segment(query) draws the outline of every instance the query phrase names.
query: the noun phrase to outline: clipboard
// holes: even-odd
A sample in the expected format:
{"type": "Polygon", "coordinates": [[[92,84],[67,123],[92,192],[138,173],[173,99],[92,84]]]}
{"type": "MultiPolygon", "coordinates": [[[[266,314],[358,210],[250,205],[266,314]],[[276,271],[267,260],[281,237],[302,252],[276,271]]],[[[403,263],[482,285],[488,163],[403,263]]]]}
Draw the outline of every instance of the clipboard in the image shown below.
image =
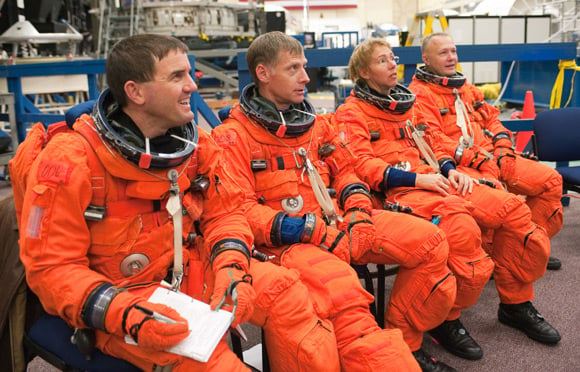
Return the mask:
{"type": "MultiPolygon", "coordinates": [[[[201,362],[207,362],[220,341],[230,326],[234,318],[234,314],[228,311],[220,309],[215,311],[210,309],[210,305],[195,299],[181,292],[174,291],[164,287],[158,287],[149,299],[150,302],[164,304],[178,311],[181,316],[187,319],[190,331],[190,335],[178,344],[165,351],[194,359],[201,362]]],[[[136,344],[130,336],[126,335],[125,340],[127,343],[136,344]]]]}

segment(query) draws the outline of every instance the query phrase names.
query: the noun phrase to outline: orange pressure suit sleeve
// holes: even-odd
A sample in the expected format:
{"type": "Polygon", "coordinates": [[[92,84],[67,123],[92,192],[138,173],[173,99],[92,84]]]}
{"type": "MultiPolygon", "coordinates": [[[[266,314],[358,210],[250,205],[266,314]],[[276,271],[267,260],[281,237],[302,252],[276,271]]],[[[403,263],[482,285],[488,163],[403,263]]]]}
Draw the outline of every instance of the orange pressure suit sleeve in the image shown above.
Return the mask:
{"type": "Polygon", "coordinates": [[[208,177],[209,185],[204,192],[203,212],[200,219],[200,228],[207,246],[211,249],[210,255],[214,271],[228,265],[239,264],[247,273],[249,266],[253,236],[249,224],[242,209],[245,197],[244,191],[229,172],[234,168],[226,160],[223,153],[223,149],[218,146],[210,135],[201,129],[197,152],[199,164],[198,172],[208,177]],[[227,242],[234,242],[239,244],[228,245],[227,242]]]}
{"type": "Polygon", "coordinates": [[[210,306],[215,309],[222,304],[227,303],[234,306],[234,326],[249,320],[254,308],[255,293],[252,287],[252,278],[249,272],[253,236],[246,218],[242,209],[242,205],[245,198],[244,192],[229,173],[227,161],[223,155],[223,151],[206,132],[201,131],[198,146],[199,172],[207,177],[209,185],[204,191],[204,211],[200,219],[200,229],[205,239],[206,247],[210,248],[209,256],[214,274],[214,283],[210,306]]]}
{"type": "Polygon", "coordinates": [[[81,318],[81,310],[91,291],[104,282],[109,282],[108,278],[90,269],[87,255],[91,242],[89,230],[83,214],[92,199],[91,174],[87,164],[86,150],[79,135],[75,133],[64,133],[54,137],[38,157],[31,168],[24,200],[20,241],[21,245],[21,259],[25,267],[29,286],[38,296],[47,312],[59,315],[75,327],[86,327],[81,318]]]}
{"type": "Polygon", "coordinates": [[[246,217],[250,224],[256,245],[263,246],[276,247],[279,245],[272,243],[271,234],[272,227],[277,221],[281,222],[280,212],[268,206],[260,204],[255,191],[256,188],[254,174],[251,168],[251,157],[250,142],[252,140],[244,129],[242,120],[247,120],[239,110],[234,107],[230,116],[219,126],[212,131],[212,136],[215,140],[224,150],[224,155],[229,164],[229,172],[245,196],[243,204],[243,209],[246,217]]]}
{"type": "Polygon", "coordinates": [[[363,109],[356,103],[355,99],[349,98],[346,102],[337,109],[333,122],[335,127],[338,131],[340,136],[344,135],[346,143],[349,143],[355,154],[357,159],[355,168],[358,175],[364,181],[369,184],[372,189],[377,191],[381,190],[384,178],[385,171],[390,165],[375,155],[371,142],[371,138],[367,122],[372,119],[367,117],[363,109]]]}
{"type": "Polygon", "coordinates": [[[484,100],[484,95],[478,88],[471,84],[468,84],[466,88],[469,90],[475,102],[474,107],[477,106],[476,111],[478,113],[482,116],[483,120],[479,121],[479,123],[482,127],[482,129],[489,131],[492,137],[492,141],[495,148],[502,147],[510,148],[514,145],[511,140],[513,136],[512,132],[507,129],[501,122],[499,118],[500,112],[499,110],[484,100]]]}
{"type": "Polygon", "coordinates": [[[483,116],[484,120],[480,122],[484,129],[488,130],[495,135],[502,132],[508,133],[511,138],[512,132],[507,129],[502,123],[499,118],[500,110],[499,110],[490,104],[485,101],[483,93],[476,87],[472,84],[468,84],[467,88],[469,89],[476,103],[475,105],[480,106],[475,110],[483,116]]]}
{"type": "Polygon", "coordinates": [[[335,149],[327,157],[322,159],[328,164],[331,171],[331,185],[337,192],[337,199],[340,207],[345,211],[354,208],[359,208],[371,211],[372,205],[370,200],[369,187],[367,183],[357,175],[356,171],[357,161],[357,157],[348,141],[342,140],[331,123],[334,119],[330,116],[324,116],[317,119],[316,125],[323,135],[322,143],[327,143],[332,145],[335,149]],[[356,190],[361,191],[366,190],[363,193],[355,192],[356,190]]]}

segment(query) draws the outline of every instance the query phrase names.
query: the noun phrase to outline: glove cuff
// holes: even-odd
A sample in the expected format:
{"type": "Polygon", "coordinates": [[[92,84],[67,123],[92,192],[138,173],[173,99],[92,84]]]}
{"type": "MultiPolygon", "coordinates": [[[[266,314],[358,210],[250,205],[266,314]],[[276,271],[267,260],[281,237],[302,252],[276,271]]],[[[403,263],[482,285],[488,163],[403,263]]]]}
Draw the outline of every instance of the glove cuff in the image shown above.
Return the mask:
{"type": "Polygon", "coordinates": [[[271,228],[270,233],[270,240],[274,246],[279,246],[283,245],[282,230],[282,225],[286,216],[288,216],[284,213],[279,211],[274,217],[271,228]]]}
{"type": "Polygon", "coordinates": [[[456,169],[456,165],[454,160],[450,158],[443,158],[438,161],[441,172],[445,177],[448,177],[449,172],[454,169],[456,169]]]}
{"type": "Polygon", "coordinates": [[[249,265],[251,254],[250,250],[243,241],[235,239],[224,239],[217,242],[212,248],[211,253],[210,262],[213,268],[215,267],[214,262],[218,256],[227,251],[235,251],[239,252],[244,255],[246,259],[247,265],[249,265]]]}
{"type": "Polygon", "coordinates": [[[364,194],[355,194],[350,197],[346,202],[343,209],[347,211],[351,210],[355,210],[364,211],[366,214],[371,215],[373,207],[371,202],[370,195],[364,194]]]}
{"type": "Polygon", "coordinates": [[[249,264],[244,253],[236,250],[229,250],[223,252],[215,257],[212,263],[212,268],[214,273],[215,273],[225,267],[231,267],[234,265],[236,265],[246,272],[248,272],[249,268],[249,264]]]}
{"type": "Polygon", "coordinates": [[[317,216],[313,213],[309,212],[304,215],[305,226],[303,232],[301,236],[300,241],[304,243],[312,243],[318,246],[322,241],[326,233],[326,226],[323,220],[317,216]]]}
{"type": "Polygon", "coordinates": [[[492,141],[494,147],[503,147],[512,148],[513,144],[511,136],[508,132],[501,132],[493,136],[492,141]]]}
{"type": "Polygon", "coordinates": [[[372,207],[370,192],[367,186],[363,184],[357,183],[353,183],[343,188],[342,192],[341,192],[339,200],[339,206],[344,209],[355,205],[349,205],[349,200],[355,195],[364,195],[368,201],[368,205],[372,207]]]}

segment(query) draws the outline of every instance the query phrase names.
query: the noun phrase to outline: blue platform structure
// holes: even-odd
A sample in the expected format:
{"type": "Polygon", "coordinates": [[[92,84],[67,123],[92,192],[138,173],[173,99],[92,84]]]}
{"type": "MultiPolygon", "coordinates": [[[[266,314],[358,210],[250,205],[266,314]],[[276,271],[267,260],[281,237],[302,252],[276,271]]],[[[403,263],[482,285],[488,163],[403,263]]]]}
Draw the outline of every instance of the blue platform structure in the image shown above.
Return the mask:
{"type": "MultiPolygon", "coordinates": [[[[557,74],[559,60],[571,60],[576,58],[576,43],[530,43],[522,44],[456,45],[461,62],[474,62],[497,61],[506,63],[514,61],[552,65],[557,74]]],[[[308,67],[347,66],[354,48],[341,48],[339,49],[305,49],[305,55],[308,61],[308,67]]],[[[404,84],[410,83],[417,64],[421,62],[421,51],[419,45],[409,47],[393,47],[393,51],[400,59],[400,64],[405,65],[404,84]]],[[[240,94],[244,86],[251,82],[251,78],[245,58],[247,52],[239,52],[238,57],[238,77],[240,94]]],[[[516,81],[518,89],[523,90],[522,101],[526,90],[533,90],[538,88],[538,83],[521,74],[511,78],[512,84],[516,81]]],[[[511,131],[525,131],[532,130],[533,120],[519,119],[517,120],[507,120],[503,122],[511,131]]],[[[550,92],[556,75],[550,72],[551,81],[544,75],[540,77],[540,71],[536,77],[544,90],[550,92]]]]}
{"type": "MultiPolygon", "coordinates": [[[[34,104],[22,91],[22,78],[33,76],[68,75],[87,75],[89,89],[88,99],[97,99],[100,89],[97,77],[105,72],[105,59],[75,60],[71,61],[6,65],[0,66],[0,76],[7,79],[9,93],[13,93],[15,113],[19,142],[26,137],[26,128],[32,123],[41,122],[47,125],[64,119],[64,115],[43,113],[34,104]]],[[[526,44],[478,45],[457,45],[458,51],[462,62],[495,61],[505,62],[518,61],[529,63],[540,63],[553,64],[556,70],[559,60],[571,60],[576,58],[576,43],[532,43],[526,44]]],[[[337,49],[306,49],[305,53],[310,67],[346,66],[354,48],[339,48],[337,49]]],[[[421,62],[420,47],[393,47],[394,53],[400,57],[400,63],[405,65],[404,83],[409,83],[414,72],[416,64],[421,62]]],[[[192,108],[196,115],[201,114],[211,126],[219,125],[219,120],[198,93],[194,93],[191,100],[192,108]]],[[[246,52],[240,52],[237,57],[238,61],[238,78],[240,90],[251,81],[245,58],[246,52]]],[[[513,131],[532,130],[532,120],[509,120],[503,123],[513,131]]],[[[535,82],[524,76],[516,74],[517,79],[512,76],[512,83],[516,80],[518,89],[533,90],[539,86],[535,82]]],[[[551,90],[551,82],[538,78],[544,90],[551,90]]],[[[189,55],[191,64],[195,67],[195,58],[194,53],[189,55]]],[[[8,114],[0,114],[0,120],[8,121],[8,114]]]]}
{"type": "MultiPolygon", "coordinates": [[[[8,90],[14,96],[14,108],[19,142],[23,141],[26,136],[27,127],[32,123],[41,122],[46,125],[64,120],[64,114],[44,113],[34,105],[33,101],[22,92],[22,78],[36,76],[73,75],[86,75],[88,82],[88,99],[97,99],[100,91],[98,76],[105,73],[105,59],[94,59],[92,60],[75,60],[71,61],[6,65],[0,66],[0,76],[7,79],[8,90]]],[[[196,115],[194,120],[197,122],[199,112],[213,126],[218,125],[219,121],[215,115],[199,94],[195,92],[191,99],[192,110],[196,115]]],[[[188,55],[192,66],[192,76],[195,81],[195,55],[188,55]]],[[[0,120],[9,121],[8,114],[0,114],[0,120]]]]}

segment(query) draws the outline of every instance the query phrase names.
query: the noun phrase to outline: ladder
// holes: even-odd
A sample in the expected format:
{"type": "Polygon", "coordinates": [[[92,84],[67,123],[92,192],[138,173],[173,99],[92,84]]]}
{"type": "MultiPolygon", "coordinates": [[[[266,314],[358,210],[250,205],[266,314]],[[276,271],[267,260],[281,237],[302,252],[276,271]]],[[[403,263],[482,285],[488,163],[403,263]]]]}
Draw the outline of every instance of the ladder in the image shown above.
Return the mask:
{"type": "Polygon", "coordinates": [[[139,22],[141,17],[142,5],[141,0],[136,0],[132,1],[128,10],[117,4],[119,0],[99,0],[99,25],[96,57],[106,58],[110,48],[115,43],[120,40],[138,33],[139,27],[139,22]]]}
{"type": "MultiPolygon", "coordinates": [[[[423,37],[432,33],[433,31],[433,24],[435,20],[439,21],[442,31],[446,31],[448,27],[447,18],[442,13],[436,12],[428,12],[424,13],[417,13],[414,18],[406,40],[405,41],[404,46],[413,46],[416,37],[420,35],[419,43],[423,37]],[[421,35],[420,32],[424,22],[424,30],[421,35]]],[[[404,79],[404,73],[405,65],[398,65],[397,75],[399,80],[404,79]]]]}
{"type": "Polygon", "coordinates": [[[438,12],[429,12],[425,13],[417,13],[414,17],[407,39],[404,46],[413,46],[415,39],[415,37],[420,36],[420,38],[427,36],[433,32],[433,24],[435,20],[439,21],[440,25],[442,31],[446,31],[448,27],[447,19],[442,13],[438,12]],[[424,22],[424,29],[421,35],[419,34],[423,25],[424,22]]]}

